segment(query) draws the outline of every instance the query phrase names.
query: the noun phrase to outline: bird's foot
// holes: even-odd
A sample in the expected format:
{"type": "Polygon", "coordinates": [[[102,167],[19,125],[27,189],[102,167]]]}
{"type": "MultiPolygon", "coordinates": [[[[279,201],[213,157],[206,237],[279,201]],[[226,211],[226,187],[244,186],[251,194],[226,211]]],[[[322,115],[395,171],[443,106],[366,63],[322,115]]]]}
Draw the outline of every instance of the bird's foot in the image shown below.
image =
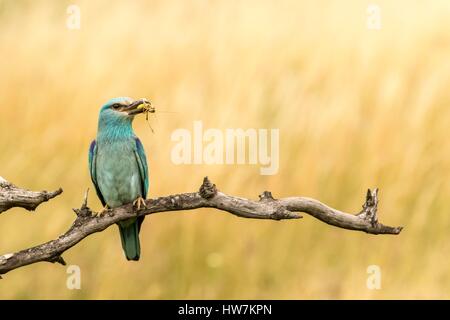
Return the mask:
{"type": "Polygon", "coordinates": [[[139,197],[133,202],[133,206],[137,208],[138,212],[141,208],[141,206],[142,206],[146,208],[147,208],[145,201],[146,200],[141,197],[139,197]]]}
{"type": "Polygon", "coordinates": [[[104,215],[106,211],[110,209],[108,205],[106,205],[100,210],[99,215],[102,216],[104,215]]]}

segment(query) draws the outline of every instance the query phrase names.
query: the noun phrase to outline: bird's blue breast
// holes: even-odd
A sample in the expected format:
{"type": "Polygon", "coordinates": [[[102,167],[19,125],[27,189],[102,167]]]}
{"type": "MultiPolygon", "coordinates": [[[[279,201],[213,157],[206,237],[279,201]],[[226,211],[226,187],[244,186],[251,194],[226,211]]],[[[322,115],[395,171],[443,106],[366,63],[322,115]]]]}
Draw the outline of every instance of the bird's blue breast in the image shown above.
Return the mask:
{"type": "Polygon", "coordinates": [[[112,208],[131,202],[143,194],[141,179],[139,168],[135,153],[136,143],[133,137],[129,137],[121,139],[107,142],[97,141],[96,173],[97,183],[99,189],[107,205],[112,208]]]}

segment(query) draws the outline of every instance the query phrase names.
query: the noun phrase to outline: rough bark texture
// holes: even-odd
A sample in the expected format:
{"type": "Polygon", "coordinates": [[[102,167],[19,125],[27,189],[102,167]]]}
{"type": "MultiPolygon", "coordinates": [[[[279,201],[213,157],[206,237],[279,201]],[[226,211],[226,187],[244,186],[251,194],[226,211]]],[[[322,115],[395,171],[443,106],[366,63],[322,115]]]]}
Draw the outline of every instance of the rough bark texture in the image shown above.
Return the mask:
{"type": "Polygon", "coordinates": [[[356,215],[342,212],[327,206],[317,200],[301,197],[293,197],[278,199],[274,199],[270,192],[266,191],[261,194],[258,201],[228,195],[218,191],[206,176],[198,192],[178,194],[146,200],[146,208],[142,208],[137,212],[131,204],[104,211],[100,214],[94,213],[87,205],[87,192],[81,209],[74,209],[77,216],[70,229],[65,233],[56,239],[40,245],[21,251],[0,256],[0,274],[4,274],[16,268],[42,261],[65,263],[61,256],[64,252],[91,234],[102,231],[120,221],[139,215],[147,215],[160,212],[188,210],[203,208],[213,208],[228,212],[243,218],[271,219],[276,220],[301,218],[300,212],[306,213],[328,224],[341,228],[366,232],[372,234],[399,234],[403,227],[391,227],[380,224],[377,219],[378,189],[368,191],[362,211],[356,215]]]}
{"type": "Polygon", "coordinates": [[[61,188],[53,192],[43,191],[37,192],[19,188],[13,184],[4,179],[5,178],[0,177],[0,213],[1,213],[13,207],[21,207],[26,209],[30,211],[34,211],[42,202],[45,202],[57,196],[63,192],[61,188]]]}

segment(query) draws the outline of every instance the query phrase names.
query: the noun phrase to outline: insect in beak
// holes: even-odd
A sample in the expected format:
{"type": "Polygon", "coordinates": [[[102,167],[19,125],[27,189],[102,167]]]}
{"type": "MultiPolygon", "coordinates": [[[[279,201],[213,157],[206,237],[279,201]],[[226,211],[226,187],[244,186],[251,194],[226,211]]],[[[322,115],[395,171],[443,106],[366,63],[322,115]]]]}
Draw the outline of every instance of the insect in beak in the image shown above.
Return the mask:
{"type": "Polygon", "coordinates": [[[152,105],[151,102],[146,99],[140,99],[142,100],[142,104],[141,104],[136,108],[144,110],[141,112],[145,113],[146,117],[146,121],[148,121],[148,117],[149,113],[155,113],[156,110],[155,109],[152,105]]]}
{"type": "Polygon", "coordinates": [[[148,120],[148,113],[154,113],[155,109],[147,99],[140,99],[133,102],[122,110],[127,112],[129,116],[134,116],[141,113],[146,113],[147,117],[146,117],[148,120]]]}
{"type": "Polygon", "coordinates": [[[154,132],[154,131],[149,122],[148,115],[149,117],[149,113],[155,113],[156,110],[155,109],[152,105],[150,101],[144,98],[139,100],[138,100],[134,103],[137,104],[138,104],[136,108],[133,112],[133,116],[135,114],[141,113],[145,113],[146,117],[146,121],[149,126],[149,127],[153,134],[154,132]]]}

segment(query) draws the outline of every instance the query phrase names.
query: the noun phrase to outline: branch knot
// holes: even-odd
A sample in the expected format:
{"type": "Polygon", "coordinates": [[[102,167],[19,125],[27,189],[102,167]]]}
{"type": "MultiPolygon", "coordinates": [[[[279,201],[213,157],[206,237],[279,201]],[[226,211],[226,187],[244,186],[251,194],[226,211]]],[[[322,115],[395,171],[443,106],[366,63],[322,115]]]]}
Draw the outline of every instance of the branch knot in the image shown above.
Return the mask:
{"type": "Polygon", "coordinates": [[[369,189],[367,190],[366,199],[365,203],[363,205],[363,210],[357,215],[361,218],[369,222],[373,227],[377,225],[378,223],[377,211],[378,201],[378,188],[377,188],[373,190],[373,191],[369,189]]]}
{"type": "Polygon", "coordinates": [[[207,176],[205,178],[204,176],[203,182],[199,190],[199,193],[202,198],[206,199],[210,199],[214,197],[217,193],[217,190],[216,185],[211,183],[207,176]]]}
{"type": "Polygon", "coordinates": [[[271,201],[275,200],[270,191],[263,191],[263,193],[259,195],[259,199],[261,199],[258,201],[271,201]]]}

